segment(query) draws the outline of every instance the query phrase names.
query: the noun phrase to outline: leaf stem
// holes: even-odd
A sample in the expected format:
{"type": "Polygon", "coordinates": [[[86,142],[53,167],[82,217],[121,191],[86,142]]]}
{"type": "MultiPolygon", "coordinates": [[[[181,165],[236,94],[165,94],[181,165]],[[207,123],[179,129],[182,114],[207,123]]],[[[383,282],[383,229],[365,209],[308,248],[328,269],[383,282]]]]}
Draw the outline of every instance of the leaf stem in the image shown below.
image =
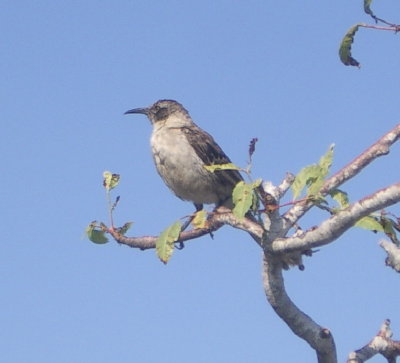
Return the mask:
{"type": "Polygon", "coordinates": [[[108,205],[109,215],[110,222],[111,228],[114,228],[113,213],[113,207],[111,199],[111,194],[109,189],[107,187],[106,190],[106,196],[108,205]]]}

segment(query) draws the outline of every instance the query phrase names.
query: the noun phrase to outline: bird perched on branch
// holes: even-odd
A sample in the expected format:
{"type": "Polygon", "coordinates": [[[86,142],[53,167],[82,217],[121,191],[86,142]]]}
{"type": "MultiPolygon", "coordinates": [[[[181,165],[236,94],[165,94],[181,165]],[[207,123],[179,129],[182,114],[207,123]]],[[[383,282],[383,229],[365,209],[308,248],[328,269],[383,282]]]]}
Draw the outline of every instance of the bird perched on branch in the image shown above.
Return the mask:
{"type": "Polygon", "coordinates": [[[239,172],[235,170],[218,170],[211,172],[203,166],[227,164],[232,162],[215,141],[212,136],[203,130],[194,123],[186,109],[179,102],[172,100],[159,100],[151,106],[146,108],[137,108],[129,110],[124,114],[143,114],[147,116],[153,127],[151,138],[151,148],[157,171],[165,183],[180,199],[193,202],[197,210],[201,210],[204,204],[214,204],[218,207],[224,206],[233,209],[232,192],[236,184],[243,179],[239,172]]]}

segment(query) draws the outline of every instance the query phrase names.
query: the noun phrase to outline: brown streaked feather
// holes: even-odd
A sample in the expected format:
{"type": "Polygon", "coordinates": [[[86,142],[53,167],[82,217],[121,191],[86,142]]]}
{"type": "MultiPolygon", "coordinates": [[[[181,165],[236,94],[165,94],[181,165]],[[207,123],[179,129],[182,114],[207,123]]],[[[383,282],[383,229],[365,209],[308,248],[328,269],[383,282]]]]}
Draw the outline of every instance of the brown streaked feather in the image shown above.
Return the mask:
{"type": "MultiPolygon", "coordinates": [[[[229,158],[215,141],[210,134],[200,129],[196,124],[191,127],[183,127],[182,130],[186,136],[191,146],[192,146],[199,158],[203,161],[205,165],[218,165],[230,163],[232,162],[229,158]]],[[[217,178],[224,184],[231,184],[233,188],[238,182],[243,180],[241,174],[236,170],[218,170],[214,172],[217,178]]]]}

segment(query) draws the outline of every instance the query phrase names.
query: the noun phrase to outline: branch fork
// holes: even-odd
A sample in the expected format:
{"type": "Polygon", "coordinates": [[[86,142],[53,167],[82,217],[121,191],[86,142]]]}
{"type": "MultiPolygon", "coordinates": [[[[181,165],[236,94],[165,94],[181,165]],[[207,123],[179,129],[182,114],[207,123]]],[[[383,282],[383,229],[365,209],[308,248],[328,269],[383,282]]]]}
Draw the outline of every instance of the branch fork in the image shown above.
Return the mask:
{"type": "MultiPolygon", "coordinates": [[[[297,307],[286,293],[282,271],[289,265],[295,264],[302,267],[301,254],[309,254],[312,249],[331,243],[351,227],[361,218],[379,210],[400,202],[400,182],[381,189],[337,212],[314,228],[304,232],[300,230],[288,237],[289,231],[296,226],[303,215],[315,205],[312,201],[305,200],[292,206],[289,210],[281,215],[278,209],[273,209],[265,215],[263,224],[248,218],[238,219],[228,210],[219,210],[211,214],[207,221],[207,227],[182,231],[177,242],[183,242],[195,239],[215,231],[225,225],[246,231],[263,250],[263,284],[267,299],[276,312],[294,333],[306,341],[316,352],[319,363],[337,363],[335,342],[329,329],[319,325],[297,307]]],[[[324,196],[358,174],[368,165],[380,156],[388,154],[392,145],[400,139],[400,123],[391,130],[347,165],[325,181],[320,192],[324,196]]],[[[348,363],[363,362],[367,356],[371,350],[381,353],[391,362],[388,357],[399,355],[400,343],[392,341],[387,336],[389,323],[385,322],[379,333],[367,346],[349,355],[348,363]]],[[[127,237],[119,234],[115,229],[111,228],[106,231],[119,243],[143,250],[156,248],[157,236],[127,237]]],[[[272,196],[278,203],[295,179],[292,174],[288,174],[279,186],[275,187],[269,183],[262,183],[263,190],[272,196]]],[[[387,263],[400,272],[400,248],[387,241],[382,241],[381,245],[388,254],[387,263]]]]}

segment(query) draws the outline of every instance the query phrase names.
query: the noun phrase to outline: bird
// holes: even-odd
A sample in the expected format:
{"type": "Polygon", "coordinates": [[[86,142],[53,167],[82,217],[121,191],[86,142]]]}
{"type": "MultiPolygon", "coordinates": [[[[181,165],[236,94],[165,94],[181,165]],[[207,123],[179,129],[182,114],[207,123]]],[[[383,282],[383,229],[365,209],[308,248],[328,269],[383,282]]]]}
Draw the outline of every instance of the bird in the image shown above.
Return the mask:
{"type": "Polygon", "coordinates": [[[230,159],[217,143],[211,135],[196,125],[189,113],[180,103],[174,100],[164,99],[158,101],[149,107],[132,109],[125,112],[125,114],[145,114],[152,124],[152,131],[150,142],[153,159],[157,170],[164,182],[175,195],[183,200],[192,202],[198,212],[203,209],[204,204],[214,204],[216,209],[221,206],[231,209],[234,207],[232,200],[232,192],[236,185],[243,179],[238,170],[222,170],[210,171],[204,166],[218,165],[231,163],[230,159]]]}

